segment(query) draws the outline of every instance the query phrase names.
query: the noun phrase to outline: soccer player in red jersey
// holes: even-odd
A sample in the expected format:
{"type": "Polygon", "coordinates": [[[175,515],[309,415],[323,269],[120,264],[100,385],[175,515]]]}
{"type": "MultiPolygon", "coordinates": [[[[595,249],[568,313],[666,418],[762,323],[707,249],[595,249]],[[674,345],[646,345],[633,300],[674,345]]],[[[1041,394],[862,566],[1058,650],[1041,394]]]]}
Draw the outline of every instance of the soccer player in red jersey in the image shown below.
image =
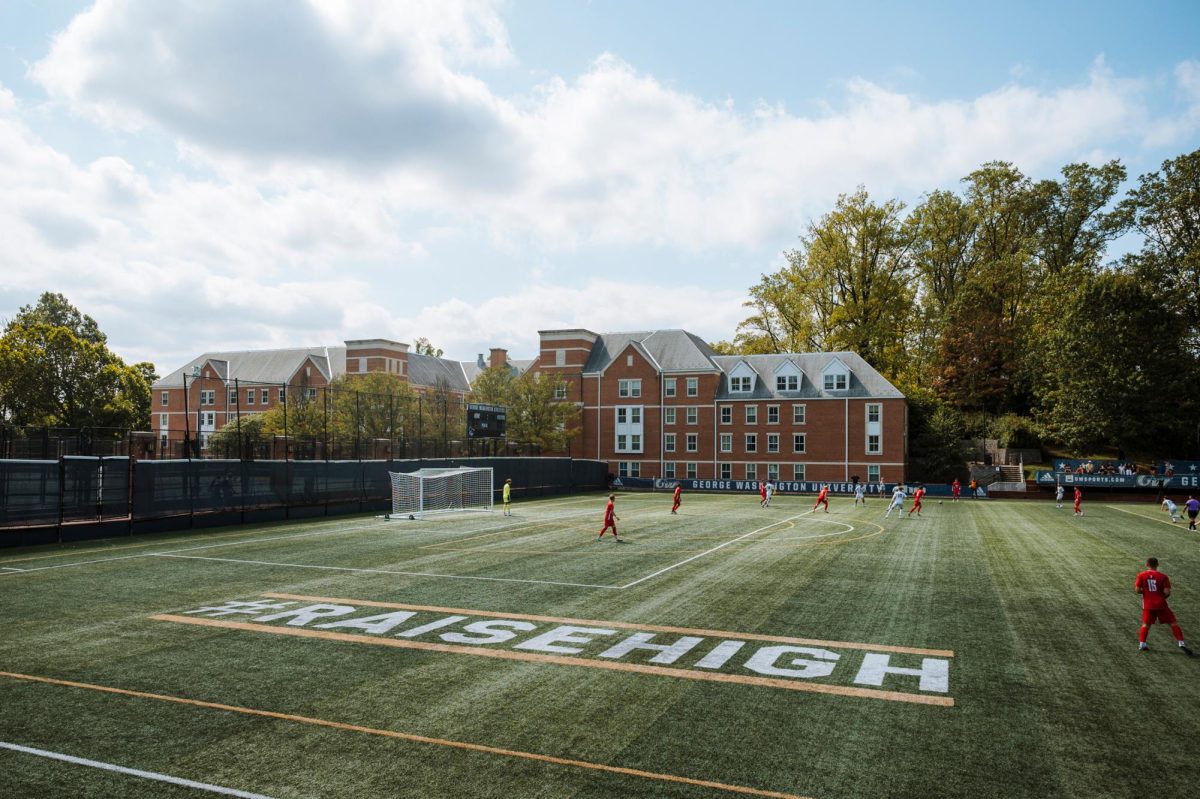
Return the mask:
{"type": "Polygon", "coordinates": [[[828,501],[827,499],[829,491],[829,487],[827,484],[822,486],[812,509],[814,513],[819,505],[824,505],[824,512],[828,513],[828,501]]]}
{"type": "Polygon", "coordinates": [[[908,513],[910,517],[915,513],[917,516],[921,516],[922,501],[925,491],[923,485],[918,485],[913,496],[913,504],[908,513]]]}
{"type": "Polygon", "coordinates": [[[1169,625],[1181,651],[1190,656],[1194,653],[1185,644],[1183,633],[1172,610],[1168,606],[1167,599],[1171,592],[1170,578],[1164,573],[1159,571],[1157,558],[1151,557],[1146,560],[1147,569],[1137,575],[1135,582],[1135,592],[1141,594],[1143,599],[1142,623],[1139,632],[1139,651],[1150,651],[1146,641],[1149,627],[1156,621],[1169,625]]]}
{"type": "Polygon", "coordinates": [[[961,490],[961,485],[958,479],[956,477],[952,484],[952,493],[953,501],[957,502],[960,498],[961,490]]]}
{"type": "Polygon", "coordinates": [[[681,483],[677,482],[673,494],[673,503],[671,513],[675,515],[681,503],[681,497],[682,487],[681,483]]]}
{"type": "Polygon", "coordinates": [[[1080,516],[1084,515],[1081,506],[1082,493],[1080,488],[1077,485],[1074,490],[1074,516],[1080,516]]]}
{"type": "Polygon", "coordinates": [[[760,507],[765,508],[767,501],[767,494],[766,481],[761,481],[759,490],[760,496],[760,507]]]}
{"type": "Polygon", "coordinates": [[[614,537],[618,543],[623,542],[617,532],[616,522],[619,521],[619,517],[615,515],[615,495],[610,493],[604,516],[604,526],[597,539],[597,541],[601,540],[607,530],[611,527],[614,537]]]}

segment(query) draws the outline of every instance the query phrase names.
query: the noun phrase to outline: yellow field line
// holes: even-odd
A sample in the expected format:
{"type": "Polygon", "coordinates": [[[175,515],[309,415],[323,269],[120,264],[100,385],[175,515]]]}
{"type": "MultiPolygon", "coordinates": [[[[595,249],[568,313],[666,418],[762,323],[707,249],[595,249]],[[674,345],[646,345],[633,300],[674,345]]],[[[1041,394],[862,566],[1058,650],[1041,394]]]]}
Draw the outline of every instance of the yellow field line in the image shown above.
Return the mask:
{"type": "Polygon", "coordinates": [[[465,615],[588,626],[596,626],[654,632],[664,632],[731,639],[740,639],[789,644],[827,646],[837,648],[865,650],[875,652],[890,652],[937,657],[955,657],[952,650],[932,649],[768,635],[683,627],[597,620],[433,606],[342,598],[335,598],[272,592],[265,592],[261,595],[268,598],[339,604],[402,610],[423,611],[453,615],[465,615]]]}
{"type": "Polygon", "coordinates": [[[445,739],[279,712],[186,698],[182,697],[11,672],[0,671],[0,676],[18,680],[82,689],[203,708],[305,724],[481,753],[541,762],[562,766],[585,769],[651,780],[689,785],[741,794],[779,799],[808,799],[797,795],[701,779],[635,769],[467,742],[445,739]]]}

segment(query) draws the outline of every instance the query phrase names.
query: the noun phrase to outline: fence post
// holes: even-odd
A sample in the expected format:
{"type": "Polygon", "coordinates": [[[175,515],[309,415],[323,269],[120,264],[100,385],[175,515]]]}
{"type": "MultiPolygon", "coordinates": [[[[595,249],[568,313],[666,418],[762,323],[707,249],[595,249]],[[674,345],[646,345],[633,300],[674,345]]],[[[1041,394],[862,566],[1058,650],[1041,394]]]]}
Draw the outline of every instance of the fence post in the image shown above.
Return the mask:
{"type": "Polygon", "coordinates": [[[66,478],[65,461],[65,457],[59,456],[58,461],[58,474],[59,478],[58,495],[58,512],[57,535],[57,543],[61,544],[63,541],[63,527],[65,516],[65,492],[66,488],[65,483],[66,478]]]}

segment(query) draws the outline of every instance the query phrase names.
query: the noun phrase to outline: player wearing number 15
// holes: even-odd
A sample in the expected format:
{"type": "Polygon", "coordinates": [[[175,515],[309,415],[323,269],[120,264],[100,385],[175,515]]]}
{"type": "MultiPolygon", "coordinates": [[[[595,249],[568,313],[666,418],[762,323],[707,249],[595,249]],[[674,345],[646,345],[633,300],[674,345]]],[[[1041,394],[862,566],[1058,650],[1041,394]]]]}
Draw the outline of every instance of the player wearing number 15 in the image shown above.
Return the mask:
{"type": "Polygon", "coordinates": [[[1147,569],[1139,574],[1135,581],[1135,592],[1141,594],[1143,599],[1142,623],[1139,632],[1139,651],[1149,651],[1147,636],[1149,628],[1156,621],[1169,625],[1181,651],[1190,656],[1193,651],[1185,645],[1183,633],[1172,610],[1168,607],[1167,600],[1171,592],[1170,579],[1165,573],[1158,571],[1158,560],[1152,556],[1146,560],[1147,569]]]}

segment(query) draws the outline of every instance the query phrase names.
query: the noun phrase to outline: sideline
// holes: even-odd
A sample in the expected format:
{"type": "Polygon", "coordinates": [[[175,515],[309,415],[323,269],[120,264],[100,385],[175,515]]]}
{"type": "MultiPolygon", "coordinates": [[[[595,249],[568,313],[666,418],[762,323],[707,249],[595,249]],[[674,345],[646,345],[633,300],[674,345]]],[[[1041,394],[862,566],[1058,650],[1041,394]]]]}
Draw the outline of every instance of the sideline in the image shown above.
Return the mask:
{"type": "Polygon", "coordinates": [[[130,768],[113,764],[0,741],[0,748],[60,761],[181,786],[244,799],[272,799],[265,795],[234,789],[153,772],[130,768]]]}

